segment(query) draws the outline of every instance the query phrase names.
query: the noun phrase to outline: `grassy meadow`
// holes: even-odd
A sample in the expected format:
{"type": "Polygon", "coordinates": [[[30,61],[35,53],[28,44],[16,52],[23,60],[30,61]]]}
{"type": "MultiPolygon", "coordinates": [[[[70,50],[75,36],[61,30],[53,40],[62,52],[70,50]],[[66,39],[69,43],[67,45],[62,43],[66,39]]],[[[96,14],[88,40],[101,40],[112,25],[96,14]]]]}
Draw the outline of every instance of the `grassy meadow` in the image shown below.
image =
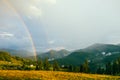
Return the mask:
{"type": "Polygon", "coordinates": [[[78,73],[66,72],[52,71],[26,71],[12,70],[0,70],[0,80],[120,80],[120,76],[116,76],[102,75],[92,74],[78,73]]]}

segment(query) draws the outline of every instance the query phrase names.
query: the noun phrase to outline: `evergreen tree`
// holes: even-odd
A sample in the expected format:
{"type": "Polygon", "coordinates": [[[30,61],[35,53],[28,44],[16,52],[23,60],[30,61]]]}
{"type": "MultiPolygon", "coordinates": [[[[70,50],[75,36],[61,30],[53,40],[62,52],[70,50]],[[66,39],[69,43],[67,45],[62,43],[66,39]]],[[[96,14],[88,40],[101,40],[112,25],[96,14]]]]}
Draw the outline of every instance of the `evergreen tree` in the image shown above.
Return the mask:
{"type": "Polygon", "coordinates": [[[112,66],[110,62],[106,64],[106,74],[112,74],[112,66]]]}
{"type": "Polygon", "coordinates": [[[96,72],[99,74],[101,74],[101,67],[100,66],[98,67],[96,72]]]}
{"type": "Polygon", "coordinates": [[[80,67],[76,66],[74,68],[74,72],[80,72],[80,67]]]}
{"type": "Polygon", "coordinates": [[[99,66],[97,69],[96,73],[100,74],[104,74],[105,71],[104,68],[103,68],[99,66]]]}
{"type": "Polygon", "coordinates": [[[39,68],[38,61],[37,61],[35,70],[39,70],[39,68]]]}
{"type": "Polygon", "coordinates": [[[42,60],[40,60],[39,63],[39,70],[42,70],[43,66],[42,60]]]}
{"type": "Polygon", "coordinates": [[[88,73],[89,71],[89,69],[88,60],[85,60],[85,63],[83,65],[83,72],[88,73]]]}
{"type": "Polygon", "coordinates": [[[58,71],[60,68],[57,62],[58,61],[54,61],[53,66],[53,71],[58,71]]]}
{"type": "Polygon", "coordinates": [[[113,74],[120,74],[120,58],[117,59],[117,60],[113,62],[113,74]]]}
{"type": "Polygon", "coordinates": [[[116,72],[116,67],[117,65],[115,61],[114,60],[112,67],[113,70],[112,71],[113,74],[117,73],[116,72]]]}
{"type": "Polygon", "coordinates": [[[120,58],[118,58],[118,73],[120,73],[120,58]]]}
{"type": "Polygon", "coordinates": [[[83,66],[84,65],[80,65],[80,72],[83,72],[84,71],[83,66]]]}
{"type": "Polygon", "coordinates": [[[69,64],[68,71],[73,72],[74,70],[74,68],[71,64],[70,66],[69,64]]]}
{"type": "Polygon", "coordinates": [[[44,62],[44,70],[50,70],[50,65],[47,57],[44,62]]]}
{"type": "Polygon", "coordinates": [[[117,59],[116,62],[116,72],[117,74],[120,73],[119,68],[120,68],[119,65],[119,59],[117,59]]]}

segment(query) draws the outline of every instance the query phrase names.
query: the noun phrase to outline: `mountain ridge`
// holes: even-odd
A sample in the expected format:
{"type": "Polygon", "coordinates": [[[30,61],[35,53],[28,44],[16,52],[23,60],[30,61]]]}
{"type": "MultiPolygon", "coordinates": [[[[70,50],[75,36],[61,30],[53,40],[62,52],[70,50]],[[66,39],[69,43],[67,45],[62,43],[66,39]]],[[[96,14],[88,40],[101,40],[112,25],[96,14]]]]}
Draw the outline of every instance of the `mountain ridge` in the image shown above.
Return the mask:
{"type": "Polygon", "coordinates": [[[102,66],[104,67],[106,63],[111,62],[114,60],[115,60],[120,57],[120,46],[116,45],[108,44],[96,44],[92,45],[88,47],[83,49],[77,50],[73,52],[69,55],[63,58],[59,59],[57,59],[58,63],[61,65],[73,65],[80,66],[78,65],[83,64],[86,59],[89,61],[89,65],[90,65],[92,70],[94,71],[96,70],[98,66],[102,66]]]}

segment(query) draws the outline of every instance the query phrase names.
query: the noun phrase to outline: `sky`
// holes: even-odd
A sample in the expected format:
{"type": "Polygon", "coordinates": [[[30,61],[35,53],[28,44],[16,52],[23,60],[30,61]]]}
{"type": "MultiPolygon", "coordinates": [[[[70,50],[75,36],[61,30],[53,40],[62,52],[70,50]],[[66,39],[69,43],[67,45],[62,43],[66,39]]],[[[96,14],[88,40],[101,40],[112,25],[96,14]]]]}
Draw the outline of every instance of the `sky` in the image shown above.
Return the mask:
{"type": "Polygon", "coordinates": [[[53,49],[58,50],[63,49],[74,50],[84,48],[91,45],[95,43],[118,44],[120,43],[120,0],[0,0],[0,48],[6,48],[21,49],[28,50],[32,47],[31,41],[34,42],[37,51],[47,51],[53,49]],[[31,39],[30,37],[32,37],[32,41],[31,39]]]}

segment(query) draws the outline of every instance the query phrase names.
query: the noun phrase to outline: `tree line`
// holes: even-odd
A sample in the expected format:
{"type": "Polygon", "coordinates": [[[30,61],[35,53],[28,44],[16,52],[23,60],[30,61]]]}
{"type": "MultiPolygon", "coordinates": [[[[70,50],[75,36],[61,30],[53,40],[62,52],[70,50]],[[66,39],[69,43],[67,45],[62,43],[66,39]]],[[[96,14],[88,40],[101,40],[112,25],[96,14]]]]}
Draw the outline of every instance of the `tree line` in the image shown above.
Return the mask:
{"type": "Polygon", "coordinates": [[[50,64],[48,60],[48,58],[47,58],[43,61],[41,60],[37,61],[35,70],[51,70],[52,67],[53,71],[59,71],[60,69],[60,67],[58,63],[56,62],[58,61],[54,61],[53,64],[50,64]]]}
{"type": "MultiPolygon", "coordinates": [[[[69,65],[65,66],[65,64],[63,67],[59,65],[60,64],[56,61],[52,61],[54,62],[51,64],[49,62],[47,58],[43,61],[41,60],[37,63],[36,68],[36,70],[51,70],[51,67],[53,71],[60,71],[58,70],[62,71],[63,69],[63,71],[74,72],[80,72],[87,73],[91,73],[89,63],[87,59],[86,59],[84,63],[78,66],[69,65]]],[[[116,75],[120,74],[120,58],[119,58],[114,61],[106,63],[105,66],[98,66],[97,70],[96,71],[97,74],[103,74],[116,75]]]]}
{"type": "Polygon", "coordinates": [[[97,70],[97,73],[100,74],[104,74],[115,75],[119,75],[120,73],[120,58],[116,59],[115,61],[109,62],[104,66],[106,67],[99,66],[97,70]]]}
{"type": "Polygon", "coordinates": [[[76,72],[81,72],[88,73],[90,71],[89,68],[88,60],[85,60],[85,61],[82,65],[78,66],[69,65],[65,66],[60,66],[58,62],[55,60],[51,63],[50,64],[48,60],[47,57],[44,61],[40,60],[36,63],[36,69],[34,70],[51,70],[52,69],[54,71],[63,71],[76,72]]]}

